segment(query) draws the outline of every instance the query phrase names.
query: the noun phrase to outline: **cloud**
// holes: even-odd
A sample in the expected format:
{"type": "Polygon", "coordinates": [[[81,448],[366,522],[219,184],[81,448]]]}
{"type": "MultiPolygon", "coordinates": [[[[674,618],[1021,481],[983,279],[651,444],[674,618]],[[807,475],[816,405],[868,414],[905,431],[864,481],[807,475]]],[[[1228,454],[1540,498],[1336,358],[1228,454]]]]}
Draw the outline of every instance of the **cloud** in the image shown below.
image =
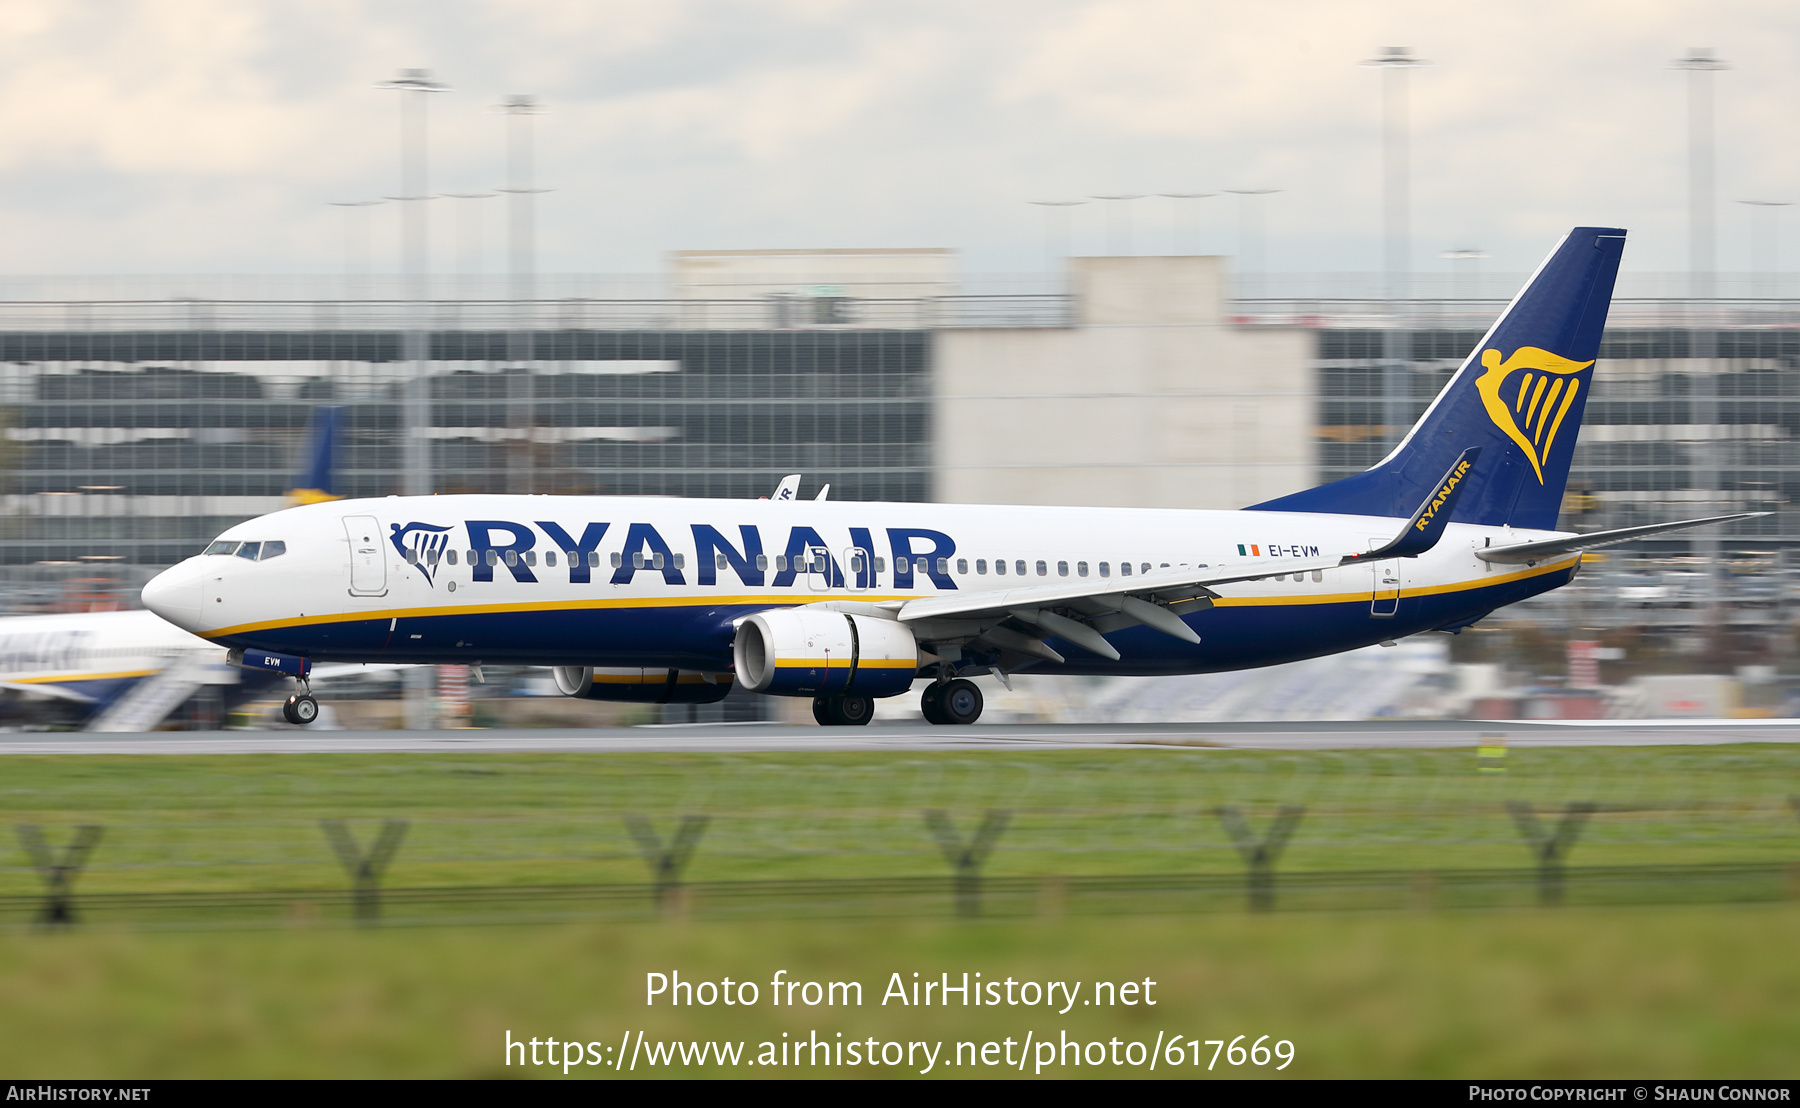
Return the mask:
{"type": "MultiPolygon", "coordinates": [[[[1686,261],[1685,77],[1666,64],[1688,45],[1715,45],[1736,67],[1717,76],[1721,262],[1747,264],[1748,216],[1732,199],[1800,199],[1800,156],[1778,138],[1800,91],[1800,10],[1768,0],[1698,6],[1666,0],[1536,6],[1423,4],[1404,0],[1271,0],[1259,4],[1152,0],[996,0],[984,5],[817,0],[618,2],[449,0],[427,3],[46,0],[0,4],[0,222],[11,271],[332,271],[341,263],[343,215],[326,202],[398,192],[397,97],[372,86],[401,67],[428,67],[455,88],[431,103],[432,184],[461,192],[503,183],[506,119],[492,109],[504,93],[536,93],[549,111],[533,120],[541,185],[540,267],[566,271],[652,270],[668,248],[746,246],[948,245],[964,249],[971,269],[1034,269],[1043,263],[1042,215],[1027,199],[1265,186],[1269,265],[1294,270],[1375,270],[1381,254],[1380,72],[1357,64],[1385,45],[1408,44],[1435,64],[1410,74],[1414,264],[1430,270],[1446,246],[1483,246],[1499,270],[1528,268],[1561,230],[1578,221],[1621,222],[1635,231],[1627,266],[1676,269],[1686,261]]],[[[1185,241],[1223,252],[1236,243],[1235,205],[1222,198],[1187,206],[1137,201],[1129,213],[1139,249],[1185,241]]],[[[1103,249],[1106,218],[1096,203],[1071,216],[1076,249],[1103,249]]],[[[377,265],[396,264],[392,206],[373,214],[377,265]]],[[[449,265],[452,220],[443,206],[433,212],[435,255],[449,265]]],[[[483,208],[490,269],[500,256],[501,203],[483,208]]]]}

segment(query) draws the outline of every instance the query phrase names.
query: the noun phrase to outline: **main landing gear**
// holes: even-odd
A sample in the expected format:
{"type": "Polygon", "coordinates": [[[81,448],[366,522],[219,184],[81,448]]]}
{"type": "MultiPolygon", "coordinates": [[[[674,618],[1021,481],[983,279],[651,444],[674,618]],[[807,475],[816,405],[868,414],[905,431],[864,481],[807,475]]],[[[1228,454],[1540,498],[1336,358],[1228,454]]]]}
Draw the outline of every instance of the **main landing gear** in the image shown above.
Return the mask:
{"type": "Polygon", "coordinates": [[[290,695],[284,704],[282,709],[284,717],[289,723],[301,726],[309,725],[317,719],[319,712],[319,706],[315,697],[311,694],[309,684],[302,693],[290,695]]]}
{"type": "Polygon", "coordinates": [[[959,678],[945,682],[934,682],[924,691],[921,701],[922,712],[928,722],[938,725],[964,725],[976,723],[985,705],[980,689],[970,680],[959,678]]]}
{"type": "Polygon", "coordinates": [[[821,696],[813,700],[813,716],[821,726],[859,726],[868,724],[873,717],[873,698],[856,696],[821,696]]]}

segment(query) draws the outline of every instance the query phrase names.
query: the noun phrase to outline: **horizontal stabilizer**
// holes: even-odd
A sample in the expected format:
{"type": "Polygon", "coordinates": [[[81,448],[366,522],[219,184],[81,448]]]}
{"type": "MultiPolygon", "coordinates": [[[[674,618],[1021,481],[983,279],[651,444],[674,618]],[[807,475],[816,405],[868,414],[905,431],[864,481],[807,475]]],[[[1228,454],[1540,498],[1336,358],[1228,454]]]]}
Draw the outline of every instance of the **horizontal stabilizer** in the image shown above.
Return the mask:
{"type": "Polygon", "coordinates": [[[1766,512],[1745,512],[1669,523],[1645,525],[1552,539],[1475,550],[1477,558],[1493,563],[1534,565],[1548,559],[1664,533],[1707,525],[1758,517],[1770,514],[1766,512]]]}

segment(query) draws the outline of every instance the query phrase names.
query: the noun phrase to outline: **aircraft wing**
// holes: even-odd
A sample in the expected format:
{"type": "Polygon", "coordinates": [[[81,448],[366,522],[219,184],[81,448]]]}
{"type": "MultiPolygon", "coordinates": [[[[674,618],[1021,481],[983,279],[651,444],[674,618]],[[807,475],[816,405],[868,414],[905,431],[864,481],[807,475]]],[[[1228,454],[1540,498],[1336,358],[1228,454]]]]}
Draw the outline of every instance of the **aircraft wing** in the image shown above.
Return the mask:
{"type": "Polygon", "coordinates": [[[1274,578],[1422,554],[1433,548],[1444,532],[1464,483],[1480,453],[1479,447],[1464,451],[1393,540],[1374,550],[1307,559],[1266,559],[1217,567],[1202,567],[1107,580],[1040,585],[972,595],[936,596],[884,604],[902,622],[911,625],[921,640],[970,642],[1056,662],[1065,660],[1041,638],[1058,637],[1115,661],[1121,655],[1102,635],[1134,625],[1145,625],[1192,644],[1200,637],[1178,617],[1210,606],[1217,597],[1211,587],[1274,578]]]}
{"type": "Polygon", "coordinates": [[[1534,565],[1544,560],[1668,532],[1712,524],[1765,516],[1769,512],[1744,512],[1669,523],[1645,525],[1475,550],[1477,558],[1493,563],[1534,565]]]}
{"type": "Polygon", "coordinates": [[[24,682],[0,681],[0,691],[22,694],[31,697],[60,700],[81,704],[94,704],[94,698],[73,690],[53,684],[24,682]]]}

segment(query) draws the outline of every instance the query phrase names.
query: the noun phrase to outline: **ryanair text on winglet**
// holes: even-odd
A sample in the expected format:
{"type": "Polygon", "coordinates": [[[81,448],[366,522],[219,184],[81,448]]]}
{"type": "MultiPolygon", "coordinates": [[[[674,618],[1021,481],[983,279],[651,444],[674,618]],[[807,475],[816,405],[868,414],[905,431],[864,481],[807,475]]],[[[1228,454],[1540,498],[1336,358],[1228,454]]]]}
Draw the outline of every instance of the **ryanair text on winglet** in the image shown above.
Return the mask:
{"type": "Polygon", "coordinates": [[[1415,529],[1421,531],[1425,530],[1439,508],[1454,490],[1471,467],[1471,463],[1466,459],[1456,465],[1452,473],[1445,480],[1415,525],[1415,529]]]}

